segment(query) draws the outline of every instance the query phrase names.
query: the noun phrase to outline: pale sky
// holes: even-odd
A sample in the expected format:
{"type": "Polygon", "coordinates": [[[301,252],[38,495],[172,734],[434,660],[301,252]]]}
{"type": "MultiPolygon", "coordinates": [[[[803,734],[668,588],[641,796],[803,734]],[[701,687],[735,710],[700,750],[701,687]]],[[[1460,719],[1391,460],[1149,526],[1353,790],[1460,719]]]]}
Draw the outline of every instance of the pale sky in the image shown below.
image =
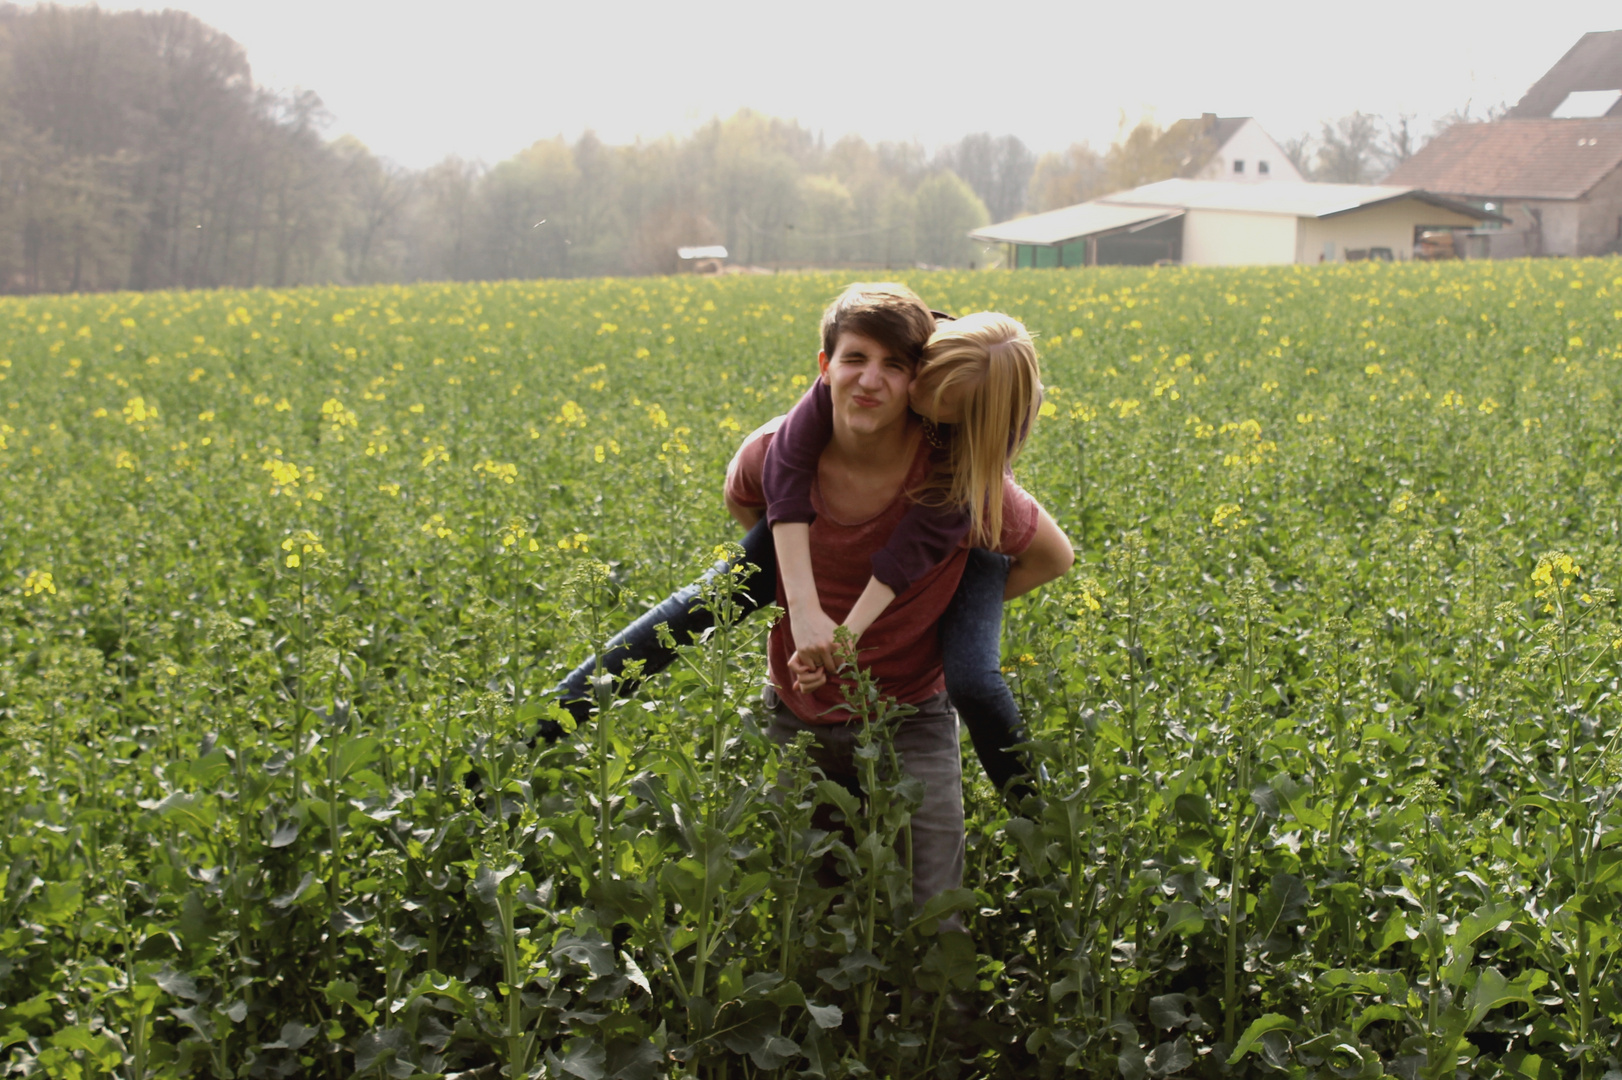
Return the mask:
{"type": "MultiPolygon", "coordinates": [[[[1040,153],[1087,140],[1100,149],[1114,139],[1123,111],[1131,122],[1148,113],[1163,123],[1204,112],[1254,117],[1279,141],[1356,110],[1381,115],[1416,114],[1421,125],[1470,101],[1474,115],[1499,102],[1512,103],[1587,31],[1622,29],[1616,0],[1567,0],[1539,5],[1390,0],[1340,4],[1254,0],[1101,4],[1044,0],[909,3],[875,0],[818,3],[727,0],[572,2],[313,0],[178,0],[174,2],[244,45],[257,82],[272,89],[315,89],[334,117],[327,135],[353,134],[379,155],[418,169],[452,154],[495,164],[540,138],[594,131],[611,145],[687,131],[744,107],[797,121],[832,140],[851,132],[872,140],[918,140],[931,150],[971,132],[1014,134],[1040,153]]],[[[156,6],[107,0],[112,9],[156,6]]]]}

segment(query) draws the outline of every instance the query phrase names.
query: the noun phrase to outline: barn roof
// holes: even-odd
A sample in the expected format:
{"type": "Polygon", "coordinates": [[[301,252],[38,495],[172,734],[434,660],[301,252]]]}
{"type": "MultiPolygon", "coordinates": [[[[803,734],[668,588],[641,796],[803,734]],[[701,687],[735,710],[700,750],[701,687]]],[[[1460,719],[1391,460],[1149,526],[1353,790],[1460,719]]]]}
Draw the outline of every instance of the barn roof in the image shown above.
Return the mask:
{"type": "Polygon", "coordinates": [[[1362,185],[1285,181],[1251,185],[1205,180],[1169,179],[1068,207],[977,229],[968,235],[979,240],[1047,247],[1113,232],[1134,232],[1181,216],[1189,210],[1233,211],[1326,219],[1388,202],[1410,198],[1481,220],[1504,220],[1500,216],[1406,185],[1362,185]]]}
{"type": "MultiPolygon", "coordinates": [[[[1527,92],[1506,117],[1514,119],[1550,118],[1572,92],[1622,89],[1622,30],[1587,33],[1540,79],[1527,92]]],[[[1622,118],[1622,101],[1617,101],[1606,114],[1609,118],[1622,118]]]]}
{"type": "Polygon", "coordinates": [[[1393,171],[1386,180],[1452,194],[1513,198],[1578,199],[1622,163],[1622,119],[1526,119],[1455,125],[1442,133],[1393,171]]]}
{"type": "Polygon", "coordinates": [[[976,229],[969,234],[973,238],[987,241],[1042,246],[1053,246],[1081,239],[1115,232],[1132,231],[1181,216],[1183,210],[1161,206],[1121,206],[1095,200],[976,229]]]}
{"type": "Polygon", "coordinates": [[[1275,181],[1264,184],[1236,184],[1219,181],[1171,179],[1103,197],[1112,204],[1173,206],[1184,209],[1248,212],[1319,218],[1329,217],[1408,197],[1478,218],[1498,217],[1441,197],[1412,184],[1361,185],[1303,181],[1275,181]]]}

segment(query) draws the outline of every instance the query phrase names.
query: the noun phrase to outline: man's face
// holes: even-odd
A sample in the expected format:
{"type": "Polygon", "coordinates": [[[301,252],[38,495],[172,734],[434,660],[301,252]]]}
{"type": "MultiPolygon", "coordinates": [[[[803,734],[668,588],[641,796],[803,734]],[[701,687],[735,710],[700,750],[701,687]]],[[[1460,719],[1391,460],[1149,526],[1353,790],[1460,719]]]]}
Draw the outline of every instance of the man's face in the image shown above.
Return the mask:
{"type": "Polygon", "coordinates": [[[847,331],[841,333],[832,356],[819,352],[819,366],[830,387],[836,421],[842,420],[849,430],[857,434],[872,434],[904,419],[908,404],[908,390],[913,372],[912,365],[876,341],[860,334],[847,331]]]}

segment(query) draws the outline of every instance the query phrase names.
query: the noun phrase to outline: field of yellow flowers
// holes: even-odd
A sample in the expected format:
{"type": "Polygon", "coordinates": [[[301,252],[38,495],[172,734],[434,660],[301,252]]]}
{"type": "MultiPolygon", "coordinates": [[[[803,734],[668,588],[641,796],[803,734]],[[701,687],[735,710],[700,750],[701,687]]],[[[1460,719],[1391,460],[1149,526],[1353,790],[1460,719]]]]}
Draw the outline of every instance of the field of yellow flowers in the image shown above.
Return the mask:
{"type": "Polygon", "coordinates": [[[723,625],[672,671],[554,747],[524,743],[541,692],[631,614],[696,575],[735,534],[720,505],[723,465],[746,431],[792,404],[813,373],[819,310],[845,282],[813,275],[58,297],[0,302],[0,1074],[60,1077],[994,1077],[1615,1078],[1622,1074],[1622,758],[1615,583],[1622,569],[1622,262],[1525,262],[909,275],[935,307],[1009,311],[1037,332],[1049,392],[1019,475],[1079,545],[1076,571],[1008,609],[1004,660],[1047,772],[1040,799],[1011,815],[968,759],[969,887],[924,914],[907,909],[899,849],[912,789],[876,762],[853,844],[811,828],[813,800],[842,796],[759,735],[762,620],[723,625]],[[969,936],[926,932],[950,908],[964,912],[969,936]],[[847,871],[833,888],[810,872],[826,854],[847,871]]]}

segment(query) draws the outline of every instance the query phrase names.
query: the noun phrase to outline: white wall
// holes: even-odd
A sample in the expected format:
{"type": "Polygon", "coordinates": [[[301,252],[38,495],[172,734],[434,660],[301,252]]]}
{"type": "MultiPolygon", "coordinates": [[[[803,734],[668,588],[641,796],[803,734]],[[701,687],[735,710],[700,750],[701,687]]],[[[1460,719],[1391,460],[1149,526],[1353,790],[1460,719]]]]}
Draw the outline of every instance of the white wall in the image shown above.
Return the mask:
{"type": "Polygon", "coordinates": [[[1297,219],[1292,215],[1194,209],[1188,209],[1183,220],[1182,262],[1191,265],[1253,265],[1289,263],[1295,261],[1297,245],[1297,219]]]}
{"type": "Polygon", "coordinates": [[[1279,146],[1254,119],[1250,117],[1240,128],[1218,151],[1196,178],[1201,179],[1251,183],[1272,180],[1300,181],[1304,179],[1279,146]],[[1233,170],[1234,160],[1244,161],[1244,173],[1236,174],[1233,170]],[[1259,162],[1268,162],[1269,172],[1264,175],[1259,172],[1259,162]]]}
{"type": "Polygon", "coordinates": [[[1395,258],[1405,260],[1413,258],[1413,235],[1416,226],[1474,226],[1475,219],[1412,199],[1406,198],[1323,219],[1301,218],[1297,235],[1295,262],[1318,263],[1324,252],[1325,242],[1335,243],[1334,254],[1327,261],[1343,261],[1346,249],[1390,248],[1395,258]]]}

